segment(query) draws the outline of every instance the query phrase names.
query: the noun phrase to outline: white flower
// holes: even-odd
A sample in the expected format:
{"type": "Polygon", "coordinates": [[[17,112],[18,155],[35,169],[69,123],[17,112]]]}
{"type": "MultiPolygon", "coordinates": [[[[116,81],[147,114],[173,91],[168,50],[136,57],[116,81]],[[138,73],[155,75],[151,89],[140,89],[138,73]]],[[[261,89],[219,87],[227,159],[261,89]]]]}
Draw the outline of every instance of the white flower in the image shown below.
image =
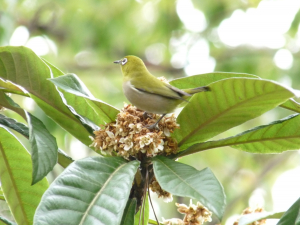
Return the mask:
{"type": "Polygon", "coordinates": [[[160,149],[161,152],[164,148],[164,142],[161,138],[159,141],[161,142],[157,145],[157,143],[154,144],[154,152],[157,153],[158,153],[160,149]]]}
{"type": "Polygon", "coordinates": [[[167,202],[172,202],[173,201],[173,197],[172,194],[168,194],[170,195],[164,196],[162,197],[164,202],[169,203],[167,202]]]}
{"type": "Polygon", "coordinates": [[[94,141],[95,140],[93,136],[89,136],[89,138],[92,140],[90,141],[94,141]]]}
{"type": "Polygon", "coordinates": [[[167,225],[184,225],[184,223],[181,219],[175,218],[165,220],[163,217],[163,221],[162,224],[167,225]]]}
{"type": "Polygon", "coordinates": [[[124,150],[126,151],[130,150],[133,146],[133,144],[132,139],[128,137],[124,138],[122,138],[124,137],[120,138],[119,142],[126,144],[124,146],[124,150]]]}
{"type": "Polygon", "coordinates": [[[127,136],[127,134],[128,133],[124,132],[124,130],[120,124],[117,124],[115,125],[116,129],[116,136],[119,135],[124,136],[122,137],[127,136]]]}
{"type": "Polygon", "coordinates": [[[145,135],[140,137],[140,139],[139,144],[142,149],[145,145],[148,145],[153,142],[153,138],[148,134],[145,135]]]}
{"type": "MultiPolygon", "coordinates": [[[[107,139],[106,137],[106,141],[108,142],[106,142],[106,146],[111,146],[117,144],[117,141],[113,132],[109,131],[104,131],[107,133],[108,137],[107,139]]],[[[104,147],[102,148],[106,149],[104,147]]],[[[102,144],[104,145],[104,143],[102,144]]]]}
{"type": "Polygon", "coordinates": [[[132,124],[132,123],[127,126],[133,131],[129,132],[131,134],[140,133],[140,132],[142,129],[142,124],[141,123],[135,124],[132,124]]]}
{"type": "Polygon", "coordinates": [[[169,130],[166,126],[163,131],[165,135],[165,136],[170,137],[170,135],[171,137],[170,132],[169,130]]]}

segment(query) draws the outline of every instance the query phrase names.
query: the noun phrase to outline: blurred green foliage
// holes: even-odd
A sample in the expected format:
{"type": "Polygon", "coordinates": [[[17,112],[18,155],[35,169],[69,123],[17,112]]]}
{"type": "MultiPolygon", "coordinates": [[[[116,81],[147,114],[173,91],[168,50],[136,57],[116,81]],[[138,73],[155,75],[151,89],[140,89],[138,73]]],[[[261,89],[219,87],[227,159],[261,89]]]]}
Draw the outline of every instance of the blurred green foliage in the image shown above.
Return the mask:
{"type": "MultiPolygon", "coordinates": [[[[248,45],[241,45],[237,47],[229,47],[221,41],[217,33],[217,29],[224,20],[230,17],[235,10],[240,9],[245,11],[250,8],[256,8],[261,1],[253,0],[233,1],[229,0],[221,1],[205,1],[193,0],[194,8],[202,11],[205,17],[207,26],[202,32],[195,32],[188,30],[178,16],[175,1],[143,0],[118,0],[114,1],[92,0],[65,1],[61,0],[50,1],[24,0],[5,0],[0,2],[0,46],[9,45],[12,36],[16,28],[22,26],[26,27],[29,33],[29,38],[42,37],[48,41],[49,53],[41,56],[65,72],[77,74],[96,97],[114,106],[121,108],[126,100],[122,93],[121,88],[122,77],[118,66],[113,65],[113,61],[129,54],[136,55],[144,59],[151,72],[158,76],[164,76],[168,79],[177,78],[185,75],[183,68],[172,68],[170,61],[174,53],[174,41],[186,36],[189,44],[183,45],[187,53],[199,39],[204,39],[209,44],[209,54],[216,62],[215,71],[237,72],[254,74],[266,79],[272,79],[278,81],[291,80],[293,88],[300,88],[300,75],[298,30],[300,19],[300,11],[296,15],[290,25],[290,29],[284,34],[285,42],[284,48],[289,49],[294,59],[292,67],[286,70],[281,69],[276,66],[273,59],[278,49],[272,49],[265,47],[255,48],[248,45]],[[155,65],[151,63],[158,57],[162,57],[161,61],[155,65]],[[152,50],[147,56],[147,48],[152,45],[152,50]]],[[[240,214],[248,205],[248,199],[256,188],[264,190],[265,209],[272,211],[272,200],[271,189],[275,180],[282,172],[299,165],[299,154],[290,151],[280,155],[261,155],[245,153],[229,148],[221,148],[200,153],[196,156],[181,158],[182,162],[190,164],[198,169],[210,167],[224,186],[227,196],[228,207],[224,219],[234,214],[240,214]]],[[[16,101],[28,108],[43,121],[51,132],[57,139],[59,147],[72,154],[84,151],[86,153],[72,157],[79,158],[95,153],[86,149],[58,127],[48,118],[42,112],[36,105],[30,109],[28,102],[19,96],[16,101]]],[[[287,114],[285,109],[276,109],[259,118],[228,131],[227,136],[232,135],[260,124],[265,124],[275,119],[283,118],[287,114]]],[[[167,218],[180,216],[173,211],[168,211],[167,208],[172,209],[173,205],[166,205],[159,200],[163,210],[158,210],[158,215],[167,218]]],[[[188,53],[182,62],[183,66],[188,64],[188,53]]],[[[6,112],[10,116],[14,113],[6,112]]],[[[181,198],[174,201],[182,201],[181,198]]]]}

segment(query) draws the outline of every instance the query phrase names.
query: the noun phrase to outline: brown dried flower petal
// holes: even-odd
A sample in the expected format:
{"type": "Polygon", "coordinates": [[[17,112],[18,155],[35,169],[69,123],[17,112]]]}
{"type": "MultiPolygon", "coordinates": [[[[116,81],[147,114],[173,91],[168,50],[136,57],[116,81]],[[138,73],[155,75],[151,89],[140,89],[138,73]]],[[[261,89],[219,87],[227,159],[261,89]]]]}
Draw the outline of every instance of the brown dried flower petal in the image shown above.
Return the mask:
{"type": "MultiPolygon", "coordinates": [[[[244,211],[243,209],[242,215],[250,214],[255,213],[259,213],[264,212],[264,209],[260,207],[258,207],[254,209],[250,207],[246,208],[244,211]]],[[[263,220],[259,220],[254,222],[248,225],[265,225],[266,223],[266,219],[261,219],[263,220]]],[[[235,221],[233,225],[237,225],[239,220],[238,220],[236,221],[235,221]]]]}
{"type": "Polygon", "coordinates": [[[93,142],[90,146],[95,148],[96,150],[100,150],[102,154],[113,154],[113,152],[125,158],[129,158],[129,156],[137,157],[141,153],[145,154],[148,157],[153,157],[159,154],[164,154],[168,155],[177,153],[177,144],[176,140],[170,137],[170,133],[173,133],[175,129],[179,128],[179,124],[176,124],[176,119],[174,115],[168,117],[164,117],[158,124],[159,130],[150,130],[145,127],[154,123],[159,119],[160,115],[152,114],[150,113],[145,119],[144,112],[131,105],[126,105],[117,116],[116,122],[107,124],[105,126],[101,126],[101,130],[94,131],[95,136],[93,142]]]}
{"type": "Polygon", "coordinates": [[[149,186],[149,187],[153,193],[154,191],[158,196],[158,198],[164,198],[162,199],[166,202],[170,202],[174,200],[173,199],[172,194],[171,194],[168,192],[162,189],[160,185],[155,178],[154,176],[151,183],[149,186]]]}
{"type": "Polygon", "coordinates": [[[192,202],[192,200],[190,200],[190,205],[188,206],[184,205],[186,204],[181,204],[177,203],[175,204],[178,208],[178,212],[179,212],[186,215],[185,216],[183,220],[184,224],[189,225],[201,225],[205,222],[211,222],[211,220],[212,212],[211,212],[199,202],[198,201],[196,206],[192,202]]]}

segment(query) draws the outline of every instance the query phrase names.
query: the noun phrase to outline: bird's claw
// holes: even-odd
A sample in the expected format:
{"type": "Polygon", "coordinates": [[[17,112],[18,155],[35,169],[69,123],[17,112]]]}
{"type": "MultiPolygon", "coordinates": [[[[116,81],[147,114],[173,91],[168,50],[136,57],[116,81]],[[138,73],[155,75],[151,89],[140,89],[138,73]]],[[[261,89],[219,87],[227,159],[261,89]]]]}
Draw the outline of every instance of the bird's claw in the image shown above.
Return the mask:
{"type": "Polygon", "coordinates": [[[146,125],[145,127],[150,130],[157,129],[155,130],[159,130],[158,126],[157,128],[157,123],[155,123],[151,125],[146,125]]]}
{"type": "Polygon", "coordinates": [[[148,117],[149,118],[152,119],[152,115],[151,117],[147,112],[144,112],[143,117],[145,121],[148,117]]]}

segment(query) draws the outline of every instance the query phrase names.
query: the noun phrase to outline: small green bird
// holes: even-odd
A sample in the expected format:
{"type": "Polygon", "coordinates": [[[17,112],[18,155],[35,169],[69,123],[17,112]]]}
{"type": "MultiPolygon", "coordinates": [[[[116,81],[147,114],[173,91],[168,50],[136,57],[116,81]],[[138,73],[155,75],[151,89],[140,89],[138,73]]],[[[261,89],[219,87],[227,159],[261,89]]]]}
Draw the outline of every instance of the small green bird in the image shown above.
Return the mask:
{"type": "Polygon", "coordinates": [[[188,102],[187,99],[196,93],[205,91],[209,91],[209,88],[205,86],[192,89],[179,89],[158,79],[149,72],[146,67],[143,61],[139,58],[135,56],[129,55],[120,60],[113,62],[120,65],[122,70],[123,78],[123,91],[127,99],[134,105],[138,108],[147,112],[151,113],[162,114],[162,117],[154,124],[148,127],[150,129],[156,128],[156,126],[159,122],[166,114],[171,113],[183,102],[188,102]]]}

